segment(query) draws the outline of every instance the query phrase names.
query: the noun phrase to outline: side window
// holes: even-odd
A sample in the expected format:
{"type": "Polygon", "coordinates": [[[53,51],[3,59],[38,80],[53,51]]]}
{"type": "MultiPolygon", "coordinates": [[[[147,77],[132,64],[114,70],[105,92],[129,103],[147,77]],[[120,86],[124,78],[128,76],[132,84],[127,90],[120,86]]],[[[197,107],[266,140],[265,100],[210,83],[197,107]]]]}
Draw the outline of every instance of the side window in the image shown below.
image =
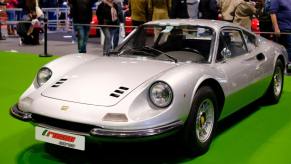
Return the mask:
{"type": "Polygon", "coordinates": [[[229,55],[227,56],[231,58],[243,55],[247,53],[248,52],[246,47],[244,43],[244,39],[243,39],[240,31],[239,30],[231,29],[226,29],[221,31],[220,36],[224,43],[225,47],[226,48],[228,49],[230,53],[228,53],[229,55]]]}
{"type": "Polygon", "coordinates": [[[248,49],[249,51],[253,51],[256,47],[256,36],[253,35],[248,32],[244,31],[243,30],[243,35],[248,49]]]}

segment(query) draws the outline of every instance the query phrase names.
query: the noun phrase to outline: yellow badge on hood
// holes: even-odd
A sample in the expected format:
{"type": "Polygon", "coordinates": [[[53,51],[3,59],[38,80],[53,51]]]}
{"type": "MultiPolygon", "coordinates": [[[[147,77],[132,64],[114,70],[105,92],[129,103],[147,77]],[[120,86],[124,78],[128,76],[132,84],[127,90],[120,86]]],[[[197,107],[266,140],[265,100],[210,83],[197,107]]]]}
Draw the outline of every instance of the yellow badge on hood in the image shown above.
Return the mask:
{"type": "Polygon", "coordinates": [[[69,108],[69,106],[62,106],[61,109],[63,111],[67,111],[69,108]]]}

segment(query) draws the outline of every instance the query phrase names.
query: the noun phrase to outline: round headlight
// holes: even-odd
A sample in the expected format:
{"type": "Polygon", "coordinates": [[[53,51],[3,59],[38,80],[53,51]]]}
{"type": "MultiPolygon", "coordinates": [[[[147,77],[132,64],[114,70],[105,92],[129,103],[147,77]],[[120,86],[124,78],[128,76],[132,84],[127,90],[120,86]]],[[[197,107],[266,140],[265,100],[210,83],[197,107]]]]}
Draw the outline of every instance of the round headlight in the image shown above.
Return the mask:
{"type": "Polygon", "coordinates": [[[52,71],[48,68],[44,67],[40,69],[37,75],[37,83],[40,87],[41,86],[45,83],[51,78],[52,74],[52,71]]]}
{"type": "Polygon", "coordinates": [[[173,99],[173,93],[171,87],[166,83],[161,81],[157,81],[159,82],[156,82],[150,87],[149,94],[150,99],[152,103],[158,107],[162,108],[166,107],[170,105],[173,99]]]}

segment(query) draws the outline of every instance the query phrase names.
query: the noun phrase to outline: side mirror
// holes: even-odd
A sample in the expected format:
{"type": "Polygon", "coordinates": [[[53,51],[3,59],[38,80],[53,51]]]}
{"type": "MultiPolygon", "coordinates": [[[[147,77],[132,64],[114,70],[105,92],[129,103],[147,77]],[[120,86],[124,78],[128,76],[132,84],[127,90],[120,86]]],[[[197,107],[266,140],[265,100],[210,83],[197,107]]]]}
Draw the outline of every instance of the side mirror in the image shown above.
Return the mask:
{"type": "Polygon", "coordinates": [[[221,50],[221,55],[224,56],[222,57],[226,59],[231,57],[231,55],[232,55],[230,50],[227,48],[223,48],[222,52],[221,50]]]}

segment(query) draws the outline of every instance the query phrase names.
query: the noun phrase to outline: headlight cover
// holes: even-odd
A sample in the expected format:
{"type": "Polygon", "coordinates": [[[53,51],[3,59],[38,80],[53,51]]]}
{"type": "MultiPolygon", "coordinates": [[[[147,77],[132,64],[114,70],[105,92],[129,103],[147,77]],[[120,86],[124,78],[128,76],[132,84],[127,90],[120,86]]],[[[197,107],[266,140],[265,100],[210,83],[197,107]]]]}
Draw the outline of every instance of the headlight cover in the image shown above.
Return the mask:
{"type": "Polygon", "coordinates": [[[153,83],[150,88],[149,91],[149,95],[151,102],[155,105],[160,108],[164,108],[169,106],[171,103],[173,99],[173,93],[171,87],[166,83],[162,81],[158,81],[154,83],[153,83]]]}
{"type": "Polygon", "coordinates": [[[41,86],[45,83],[50,79],[52,75],[52,71],[48,68],[46,67],[44,67],[40,69],[37,75],[37,82],[38,86],[41,86]]]}

